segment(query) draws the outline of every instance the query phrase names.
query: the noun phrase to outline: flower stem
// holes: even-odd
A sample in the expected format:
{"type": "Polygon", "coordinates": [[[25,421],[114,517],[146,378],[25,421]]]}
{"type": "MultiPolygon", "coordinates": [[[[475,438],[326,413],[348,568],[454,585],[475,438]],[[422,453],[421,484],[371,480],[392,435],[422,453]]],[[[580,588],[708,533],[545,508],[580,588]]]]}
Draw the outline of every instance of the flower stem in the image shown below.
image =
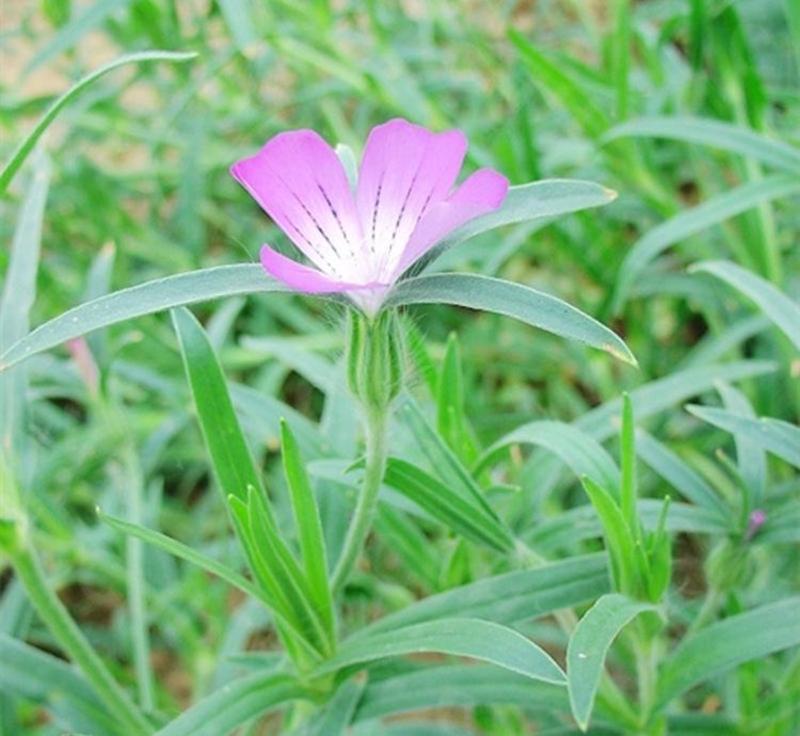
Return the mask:
{"type": "Polygon", "coordinates": [[[29,543],[23,542],[12,551],[11,560],[17,574],[38,614],[60,645],[88,679],[98,696],[111,714],[118,718],[125,731],[133,736],[146,736],[153,732],[153,728],[119,685],[81,631],[55,593],[49,586],[39,559],[29,543]]]}
{"type": "Polygon", "coordinates": [[[365,409],[366,448],[366,463],[362,488],[341,553],[334,572],[331,585],[334,593],[341,589],[349,577],[360,553],[370,528],[376,508],[381,483],[385,469],[388,449],[387,444],[388,410],[365,409]]]}

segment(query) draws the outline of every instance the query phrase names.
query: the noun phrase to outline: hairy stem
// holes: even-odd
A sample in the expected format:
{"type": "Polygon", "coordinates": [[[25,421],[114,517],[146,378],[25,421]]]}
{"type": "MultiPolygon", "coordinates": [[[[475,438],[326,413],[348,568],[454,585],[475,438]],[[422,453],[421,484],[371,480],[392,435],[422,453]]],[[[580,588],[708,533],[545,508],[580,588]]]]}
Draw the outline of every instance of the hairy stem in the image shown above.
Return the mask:
{"type": "Polygon", "coordinates": [[[362,549],[373,519],[377,503],[380,486],[385,470],[388,449],[387,438],[388,412],[369,409],[365,409],[366,448],[366,463],[362,488],[340,556],[333,575],[332,586],[334,593],[342,588],[349,577],[362,549]]]}
{"type": "Polygon", "coordinates": [[[105,665],[72,618],[53,590],[49,587],[39,559],[29,543],[25,542],[15,549],[11,556],[13,566],[31,601],[38,614],[59,644],[83,673],[110,713],[118,719],[125,732],[134,736],[152,734],[153,728],[115,680],[105,665]]]}

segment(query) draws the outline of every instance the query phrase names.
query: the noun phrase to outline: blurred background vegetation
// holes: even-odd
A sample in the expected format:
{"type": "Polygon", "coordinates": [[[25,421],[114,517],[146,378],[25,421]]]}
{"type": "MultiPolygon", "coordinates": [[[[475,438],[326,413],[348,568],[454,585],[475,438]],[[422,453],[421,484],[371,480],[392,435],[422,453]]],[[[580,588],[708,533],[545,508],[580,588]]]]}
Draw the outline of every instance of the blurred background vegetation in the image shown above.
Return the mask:
{"type": "MultiPolygon", "coordinates": [[[[591,179],[620,193],[608,207],[484,235],[446,254],[441,266],[502,276],[558,295],[615,328],[637,356],[639,370],[500,317],[441,307],[415,311],[435,363],[441,361],[450,331],[459,333],[469,423],[477,446],[485,446],[523,422],[542,417],[570,421],[627,390],[674,377],[651,388],[647,429],[728,496],[736,496],[734,439],[681,409],[687,400],[713,391],[715,380],[737,380],[754,412],[798,424],[800,363],[788,340],[733,289],[686,267],[706,259],[729,259],[797,297],[800,292],[800,176],[736,151],[736,130],[749,130],[794,148],[800,146],[800,5],[794,0],[527,0],[523,1],[175,0],[4,0],[0,12],[0,156],[4,161],[52,100],[78,78],[121,54],[155,48],[198,52],[189,63],[132,65],[105,76],[72,103],[48,131],[45,148],[52,162],[32,323],[37,324],[90,297],[161,276],[217,264],[255,261],[260,244],[284,239],[228,174],[228,165],[283,129],[309,127],[358,151],[370,127],[396,115],[433,128],[461,127],[470,137],[468,168],[493,165],[517,184],[552,176],[591,179]],[[735,125],[693,134],[688,116],[735,125]],[[658,116],[659,130],[638,123],[658,116]],[[633,250],[650,255],[630,263],[633,250]]],[[[131,646],[121,537],[93,517],[96,504],[111,512],[125,505],[117,479],[136,477],[142,489],[141,521],[215,555],[233,554],[231,538],[209,485],[207,460],[189,406],[179,353],[166,315],[153,315],[90,337],[107,411],[97,411],[91,371],[65,349],[36,358],[19,472],[30,492],[43,550],[68,606],[97,644],[126,663],[131,646]]],[[[248,416],[269,474],[277,467],[275,412],[295,411],[316,428],[325,394],[313,377],[314,358],[335,359],[341,350],[337,313],[298,296],[269,295],[198,307],[229,376],[281,404],[267,416],[248,416]]],[[[157,553],[147,555],[152,654],[159,706],[170,713],[230,676],[218,654],[264,644],[259,614],[232,599],[225,585],[157,553]]],[[[349,594],[354,620],[375,615],[416,596],[478,577],[492,565],[430,533],[447,552],[434,572],[392,546],[392,524],[385,520],[370,554],[376,573],[349,594]]],[[[751,548],[726,606],[765,602],[799,588],[796,534],[787,531],[776,547],[751,548]]],[[[538,492],[540,478],[518,456],[509,463],[502,481],[522,485],[509,515],[524,533],[583,498],[575,480],[560,479],[557,492],[538,492]]],[[[675,585],[689,611],[708,586],[703,561],[720,540],[685,533],[677,538],[675,585]]],[[[29,172],[21,173],[0,203],[0,238],[12,242],[29,172]]],[[[797,526],[797,476],[778,466],[774,514],[797,526]]],[[[3,703],[6,733],[39,733],[40,714],[33,703],[14,709],[3,703]]],[[[791,733],[753,729],[766,718],[755,689],[740,709],[742,733],[791,733]]],[[[485,733],[514,733],[515,715],[477,714],[485,733]]],[[[643,494],[660,497],[669,489],[661,475],[643,470],[643,494]]],[[[15,617],[5,595],[5,631],[22,624],[15,617]]],[[[10,249],[2,248],[0,273],[7,271],[10,249]]],[[[713,712],[718,701],[695,703],[713,712]]]]}

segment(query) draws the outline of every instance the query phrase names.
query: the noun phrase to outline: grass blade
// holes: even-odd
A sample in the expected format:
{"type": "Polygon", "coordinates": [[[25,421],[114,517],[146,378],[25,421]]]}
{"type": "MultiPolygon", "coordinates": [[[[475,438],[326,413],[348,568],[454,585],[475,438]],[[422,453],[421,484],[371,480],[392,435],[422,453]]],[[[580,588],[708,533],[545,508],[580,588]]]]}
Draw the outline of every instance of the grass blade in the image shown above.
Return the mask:
{"type": "Polygon", "coordinates": [[[800,305],[781,292],[777,287],[761,277],[729,261],[703,261],[690,267],[690,273],[703,272],[711,274],[727,283],[756,304],[762,311],[792,342],[800,351],[800,305]]]}
{"type": "Polygon", "coordinates": [[[608,141],[623,137],[644,137],[665,138],[680,141],[705,145],[755,159],[765,164],[794,172],[800,172],[800,150],[777,140],[773,140],[742,126],[716,120],[695,117],[667,116],[661,117],[656,116],[633,119],[613,128],[602,139],[608,141]]]}
{"type": "Polygon", "coordinates": [[[6,190],[10,182],[38,141],[61,110],[84,89],[106,74],[124,65],[152,61],[184,62],[196,57],[197,53],[183,53],[164,51],[147,51],[124,56],[99,68],[82,79],[54,101],[29,134],[22,140],[0,172],[0,195],[6,190]]]}
{"type": "Polygon", "coordinates": [[[631,287],[646,268],[655,258],[670,246],[688,237],[749,210],[764,202],[793,195],[800,191],[800,179],[795,175],[775,174],[759,180],[746,183],[716,196],[691,209],[682,212],[651,229],[635,243],[623,262],[617,277],[612,305],[615,312],[619,312],[628,298],[631,287]]]}

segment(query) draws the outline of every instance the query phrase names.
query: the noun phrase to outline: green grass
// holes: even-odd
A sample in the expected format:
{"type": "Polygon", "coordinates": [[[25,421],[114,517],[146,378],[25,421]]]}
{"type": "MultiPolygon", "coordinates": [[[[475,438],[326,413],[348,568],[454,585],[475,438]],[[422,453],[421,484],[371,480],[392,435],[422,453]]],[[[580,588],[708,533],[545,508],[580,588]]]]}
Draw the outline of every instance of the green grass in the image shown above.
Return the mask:
{"type": "Polygon", "coordinates": [[[0,277],[0,568],[0,719],[0,734],[339,734],[488,734],[590,733],[791,736],[800,730],[799,509],[800,17],[793,0],[485,3],[465,2],[103,0],[65,3],[43,0],[4,11],[0,97],[0,277]],[[514,206],[441,255],[432,270],[474,275],[427,275],[398,288],[392,304],[402,305],[405,385],[393,405],[387,443],[365,438],[345,375],[346,316],[341,304],[267,289],[256,257],[260,244],[287,241],[227,173],[229,165],[280,131],[308,126],[359,154],[369,128],[396,115],[436,129],[459,127],[469,136],[468,170],[490,165],[510,177],[514,206]],[[366,465],[373,482],[385,461],[384,486],[355,570],[337,565],[366,465]],[[556,178],[593,183],[519,185],[556,178]]]}

